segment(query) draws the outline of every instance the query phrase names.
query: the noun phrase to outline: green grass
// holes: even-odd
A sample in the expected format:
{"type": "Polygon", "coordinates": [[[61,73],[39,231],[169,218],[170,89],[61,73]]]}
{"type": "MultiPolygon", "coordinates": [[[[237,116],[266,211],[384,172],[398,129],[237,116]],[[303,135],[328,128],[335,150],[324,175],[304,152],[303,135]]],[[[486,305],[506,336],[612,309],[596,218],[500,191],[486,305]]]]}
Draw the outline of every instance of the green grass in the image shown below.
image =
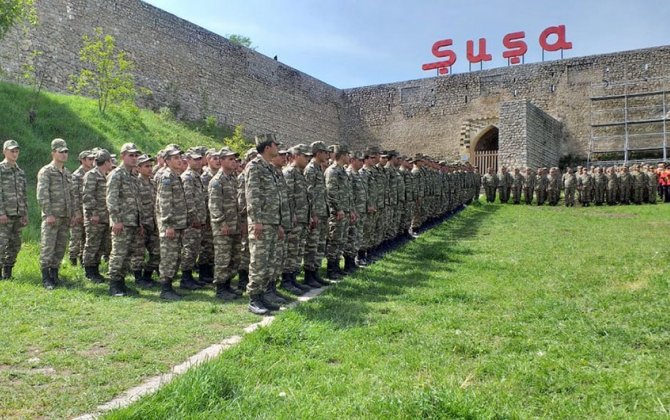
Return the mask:
{"type": "Polygon", "coordinates": [[[670,315],[668,309],[668,281],[670,254],[664,240],[670,230],[670,205],[574,208],[484,205],[472,206],[452,220],[310,302],[282,314],[270,326],[245,337],[242,343],[208,364],[192,370],[158,392],[125,409],[110,413],[106,418],[492,418],[653,418],[667,416],[670,408],[670,315]]]}

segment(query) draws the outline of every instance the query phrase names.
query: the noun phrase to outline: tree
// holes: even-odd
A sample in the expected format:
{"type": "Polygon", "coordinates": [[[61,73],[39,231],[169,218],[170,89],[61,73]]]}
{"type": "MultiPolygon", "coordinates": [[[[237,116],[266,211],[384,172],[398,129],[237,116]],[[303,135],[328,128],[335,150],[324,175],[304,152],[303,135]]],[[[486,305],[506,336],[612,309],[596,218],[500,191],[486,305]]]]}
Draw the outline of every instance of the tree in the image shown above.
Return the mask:
{"type": "Polygon", "coordinates": [[[257,47],[252,45],[252,42],[250,38],[242,35],[236,34],[227,34],[226,36],[231,43],[243,46],[253,50],[256,50],[257,47]]]}
{"type": "Polygon", "coordinates": [[[242,125],[237,125],[234,130],[234,132],[231,136],[224,139],[224,144],[234,151],[243,156],[246,151],[253,146],[253,143],[244,137],[244,129],[242,125]]]}
{"type": "Polygon", "coordinates": [[[105,113],[108,105],[114,103],[133,102],[137,94],[132,71],[135,65],[126,58],[126,53],[116,47],[114,36],[103,34],[102,28],[96,28],[93,36],[86,35],[82,37],[84,45],[80,51],[80,60],[85,66],[78,75],[71,75],[72,89],[75,93],[81,93],[97,98],[100,112],[105,113]]]}
{"type": "Polygon", "coordinates": [[[22,21],[25,21],[33,26],[37,21],[37,14],[34,5],[34,0],[0,0],[0,40],[4,38],[8,31],[16,24],[22,21]]]}

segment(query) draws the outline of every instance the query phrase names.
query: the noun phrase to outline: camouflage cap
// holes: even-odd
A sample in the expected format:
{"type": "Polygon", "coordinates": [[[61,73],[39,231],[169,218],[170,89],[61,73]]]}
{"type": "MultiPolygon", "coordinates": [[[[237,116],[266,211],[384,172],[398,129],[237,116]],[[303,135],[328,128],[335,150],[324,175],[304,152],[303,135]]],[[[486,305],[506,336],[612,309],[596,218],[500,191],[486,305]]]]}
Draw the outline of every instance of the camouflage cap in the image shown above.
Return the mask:
{"type": "Polygon", "coordinates": [[[95,161],[98,163],[103,163],[109,161],[111,161],[112,157],[112,155],[105,149],[99,149],[95,154],[95,161]]]}
{"type": "Polygon", "coordinates": [[[252,159],[256,156],[258,155],[258,153],[256,149],[252,148],[246,151],[244,155],[244,159],[248,161],[252,159]]]}
{"type": "Polygon", "coordinates": [[[65,140],[59,138],[55,138],[51,143],[51,150],[54,151],[62,152],[67,151],[69,150],[65,140]]]}
{"type": "Polygon", "coordinates": [[[265,142],[271,141],[280,147],[281,143],[277,141],[276,136],[275,134],[269,133],[268,134],[264,134],[255,136],[255,144],[257,145],[261,144],[265,142]]]}
{"type": "Polygon", "coordinates": [[[347,145],[342,145],[336,144],[338,145],[333,145],[333,153],[338,154],[347,153],[349,152],[348,147],[347,145]]]}
{"type": "Polygon", "coordinates": [[[316,141],[312,143],[311,142],[310,146],[312,150],[312,153],[315,154],[318,152],[329,152],[329,151],[326,145],[321,141],[316,141]]]}
{"type": "Polygon", "coordinates": [[[183,153],[181,149],[179,147],[175,147],[175,145],[170,145],[163,150],[164,156],[171,156],[180,155],[183,153]]]}
{"type": "Polygon", "coordinates": [[[365,153],[366,155],[371,156],[375,156],[380,154],[380,151],[378,147],[376,146],[370,146],[366,149],[365,153]]]}
{"type": "Polygon", "coordinates": [[[151,155],[146,154],[142,154],[142,155],[138,157],[138,165],[141,165],[147,162],[151,162],[155,161],[155,157],[154,159],[151,155]]]}
{"type": "Polygon", "coordinates": [[[78,155],[78,159],[81,160],[89,158],[95,158],[95,154],[97,153],[91,150],[84,150],[78,155]]]}
{"type": "Polygon", "coordinates": [[[139,153],[140,151],[134,143],[126,143],[122,145],[120,152],[121,154],[128,153],[139,153]]]}
{"type": "Polygon", "coordinates": [[[213,148],[210,148],[206,150],[205,156],[219,156],[219,152],[217,149],[213,148]]]}
{"type": "Polygon", "coordinates": [[[187,150],[185,154],[188,158],[195,159],[200,159],[204,156],[201,152],[197,147],[192,147],[187,150]]]}
{"type": "Polygon", "coordinates": [[[5,141],[3,146],[3,150],[7,150],[20,149],[20,147],[18,143],[14,140],[10,140],[12,139],[5,141]]]}
{"type": "Polygon", "coordinates": [[[387,157],[387,159],[390,155],[389,151],[387,150],[383,150],[379,153],[380,157],[387,157]]]}
{"type": "Polygon", "coordinates": [[[335,148],[340,145],[338,144],[340,143],[336,143],[336,144],[329,145],[328,147],[328,151],[332,153],[333,152],[335,152],[335,148]]]}
{"type": "Polygon", "coordinates": [[[219,150],[218,155],[221,157],[238,156],[238,153],[235,152],[230,149],[231,148],[225,147],[223,147],[219,150]]]}
{"type": "Polygon", "coordinates": [[[292,155],[296,155],[300,154],[305,155],[307,156],[312,155],[310,147],[306,145],[301,143],[290,148],[288,150],[292,155]]]}
{"type": "Polygon", "coordinates": [[[350,156],[355,159],[359,160],[363,160],[365,159],[365,155],[364,153],[360,151],[355,151],[357,152],[352,151],[351,153],[350,151],[350,156]]]}
{"type": "Polygon", "coordinates": [[[289,151],[285,149],[282,149],[278,151],[278,154],[283,156],[284,155],[290,154],[289,153],[289,151]]]}

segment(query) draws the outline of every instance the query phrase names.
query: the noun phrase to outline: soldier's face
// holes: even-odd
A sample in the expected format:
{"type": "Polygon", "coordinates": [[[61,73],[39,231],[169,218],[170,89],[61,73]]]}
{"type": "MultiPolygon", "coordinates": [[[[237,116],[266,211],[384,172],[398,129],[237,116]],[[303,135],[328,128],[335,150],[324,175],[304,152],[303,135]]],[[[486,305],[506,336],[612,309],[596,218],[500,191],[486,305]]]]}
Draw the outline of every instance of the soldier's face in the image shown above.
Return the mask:
{"type": "Polygon", "coordinates": [[[122,160],[125,167],[129,168],[133,168],[137,166],[138,154],[139,153],[132,153],[129,152],[122,154],[122,160]]]}
{"type": "Polygon", "coordinates": [[[146,177],[150,177],[152,173],[152,166],[151,162],[145,162],[138,167],[138,171],[142,176],[146,177]]]}
{"type": "Polygon", "coordinates": [[[192,158],[188,158],[188,164],[190,168],[196,171],[199,171],[202,167],[202,158],[195,158],[197,159],[192,158]]]}
{"type": "Polygon", "coordinates": [[[217,155],[212,155],[208,157],[208,166],[212,169],[214,173],[220,169],[221,168],[221,164],[220,157],[217,155]]]}
{"type": "Polygon", "coordinates": [[[235,156],[228,156],[226,157],[221,157],[220,160],[220,168],[225,172],[230,172],[236,169],[237,167],[237,163],[235,159],[235,156]]]}
{"type": "Polygon", "coordinates": [[[12,149],[5,149],[4,151],[4,155],[6,160],[14,164],[17,160],[19,155],[20,149],[16,148],[12,149]]]}
{"type": "Polygon", "coordinates": [[[62,163],[68,162],[67,161],[69,154],[68,150],[67,150],[60,152],[56,151],[52,152],[52,156],[55,162],[62,163]]]}
{"type": "Polygon", "coordinates": [[[166,158],[165,161],[168,167],[172,170],[179,172],[181,171],[181,161],[182,163],[181,155],[174,155],[176,156],[171,156],[166,158]]]}

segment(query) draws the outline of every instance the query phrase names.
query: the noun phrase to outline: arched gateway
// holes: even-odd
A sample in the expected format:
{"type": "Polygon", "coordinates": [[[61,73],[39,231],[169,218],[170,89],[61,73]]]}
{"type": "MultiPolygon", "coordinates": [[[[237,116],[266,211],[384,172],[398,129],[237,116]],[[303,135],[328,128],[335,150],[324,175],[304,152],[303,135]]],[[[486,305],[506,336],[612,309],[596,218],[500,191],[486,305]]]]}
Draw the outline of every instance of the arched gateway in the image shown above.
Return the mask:
{"type": "Polygon", "coordinates": [[[480,132],[471,143],[471,159],[478,168],[480,173],[485,173],[487,168],[492,167],[497,173],[498,167],[499,131],[499,129],[495,126],[491,125],[480,131],[480,132]]]}

